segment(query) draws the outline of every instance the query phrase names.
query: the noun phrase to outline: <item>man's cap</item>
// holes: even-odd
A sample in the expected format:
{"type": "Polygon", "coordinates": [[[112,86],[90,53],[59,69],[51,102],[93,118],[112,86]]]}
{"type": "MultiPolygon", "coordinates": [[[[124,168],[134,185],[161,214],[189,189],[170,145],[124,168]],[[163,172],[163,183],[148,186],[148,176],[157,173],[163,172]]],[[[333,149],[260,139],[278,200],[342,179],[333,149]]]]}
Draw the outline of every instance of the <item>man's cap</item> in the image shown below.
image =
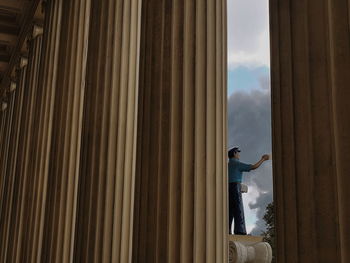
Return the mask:
{"type": "Polygon", "coordinates": [[[231,148],[228,152],[229,154],[231,154],[229,153],[234,154],[238,152],[240,152],[242,151],[238,148],[240,147],[235,147],[231,148]]]}

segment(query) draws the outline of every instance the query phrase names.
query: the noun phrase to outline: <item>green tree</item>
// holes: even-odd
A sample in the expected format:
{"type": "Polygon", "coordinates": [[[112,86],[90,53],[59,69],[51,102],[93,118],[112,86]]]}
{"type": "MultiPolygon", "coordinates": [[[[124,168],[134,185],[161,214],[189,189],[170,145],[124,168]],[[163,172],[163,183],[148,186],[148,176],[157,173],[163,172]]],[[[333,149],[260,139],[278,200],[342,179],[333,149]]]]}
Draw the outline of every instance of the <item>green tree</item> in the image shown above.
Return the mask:
{"type": "Polygon", "coordinates": [[[267,205],[265,214],[263,218],[265,222],[266,226],[266,230],[267,231],[263,232],[263,240],[268,243],[269,243],[272,249],[273,257],[272,262],[276,262],[275,259],[275,232],[274,213],[274,205],[272,201],[271,203],[267,205]]]}

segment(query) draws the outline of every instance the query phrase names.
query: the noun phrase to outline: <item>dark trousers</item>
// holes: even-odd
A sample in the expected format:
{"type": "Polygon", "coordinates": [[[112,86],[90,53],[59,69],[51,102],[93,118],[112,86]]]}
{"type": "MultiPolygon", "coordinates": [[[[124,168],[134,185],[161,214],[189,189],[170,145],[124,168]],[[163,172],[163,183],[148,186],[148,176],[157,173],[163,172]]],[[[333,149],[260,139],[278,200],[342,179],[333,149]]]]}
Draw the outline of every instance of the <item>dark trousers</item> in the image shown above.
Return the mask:
{"type": "Polygon", "coordinates": [[[229,231],[230,235],[231,233],[232,222],[234,218],[234,234],[245,235],[246,235],[246,232],[245,221],[243,204],[242,200],[241,187],[240,183],[229,183],[229,231]]]}

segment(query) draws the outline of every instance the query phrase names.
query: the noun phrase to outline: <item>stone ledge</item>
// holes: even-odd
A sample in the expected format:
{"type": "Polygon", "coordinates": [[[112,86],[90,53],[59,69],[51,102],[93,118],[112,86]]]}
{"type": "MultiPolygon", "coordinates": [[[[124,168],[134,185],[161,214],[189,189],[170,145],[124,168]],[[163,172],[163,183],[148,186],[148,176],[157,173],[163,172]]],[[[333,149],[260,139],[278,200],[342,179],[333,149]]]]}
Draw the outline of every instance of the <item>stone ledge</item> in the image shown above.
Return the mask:
{"type": "Polygon", "coordinates": [[[241,235],[229,235],[229,241],[236,241],[246,243],[252,243],[263,242],[263,237],[261,236],[242,235],[241,235]]]}

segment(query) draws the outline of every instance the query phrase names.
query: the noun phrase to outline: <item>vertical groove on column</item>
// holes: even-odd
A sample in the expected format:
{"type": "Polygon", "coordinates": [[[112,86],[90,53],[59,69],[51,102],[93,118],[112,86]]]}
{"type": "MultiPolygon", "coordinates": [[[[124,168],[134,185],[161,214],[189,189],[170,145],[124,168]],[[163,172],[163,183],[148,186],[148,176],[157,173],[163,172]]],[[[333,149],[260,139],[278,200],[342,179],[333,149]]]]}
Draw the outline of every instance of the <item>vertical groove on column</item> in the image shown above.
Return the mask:
{"type": "MultiPolygon", "coordinates": [[[[143,174],[142,178],[136,178],[135,207],[135,211],[133,241],[133,262],[143,262],[147,261],[147,252],[152,252],[148,248],[148,244],[146,239],[142,237],[147,235],[147,228],[142,226],[148,225],[148,215],[152,213],[149,206],[149,196],[147,193],[150,183],[149,167],[150,163],[148,162],[142,162],[144,155],[149,156],[149,152],[150,144],[149,140],[150,122],[150,116],[149,111],[144,110],[146,106],[150,104],[150,89],[140,89],[139,92],[138,124],[137,131],[137,153],[136,157],[137,161],[136,166],[136,175],[142,173],[143,174]],[[138,193],[145,193],[144,195],[136,194],[138,193]],[[138,143],[142,141],[141,145],[138,143]],[[141,180],[140,184],[138,180],[141,180]]],[[[144,41],[147,35],[152,35],[153,29],[153,9],[149,2],[143,2],[142,6],[141,23],[140,61],[139,85],[141,86],[145,81],[150,81],[150,75],[145,69],[152,70],[152,49],[150,49],[150,44],[144,41]],[[141,56],[141,54],[145,52],[145,50],[149,50],[149,56],[141,56]]]]}
{"type": "Polygon", "coordinates": [[[181,232],[181,210],[181,176],[175,176],[181,173],[181,155],[183,147],[181,143],[182,137],[182,123],[180,120],[180,116],[182,115],[181,102],[183,98],[183,90],[178,87],[183,83],[183,68],[182,66],[184,58],[183,49],[174,43],[182,43],[183,39],[184,29],[181,22],[184,20],[184,13],[182,9],[184,2],[183,0],[174,2],[173,7],[172,25],[171,48],[171,68],[173,73],[170,77],[172,94],[170,96],[171,115],[170,116],[170,143],[169,147],[174,150],[169,155],[170,160],[174,160],[169,164],[169,198],[168,205],[169,209],[168,222],[169,228],[168,241],[168,251],[167,262],[180,262],[181,232]]]}
{"type": "MultiPolygon", "coordinates": [[[[207,36],[207,11],[206,0],[197,0],[195,7],[195,40],[194,44],[185,42],[185,45],[194,45],[195,54],[194,61],[190,60],[187,62],[194,67],[194,104],[194,114],[191,112],[186,112],[185,118],[192,115],[194,119],[194,130],[189,126],[184,128],[195,132],[191,136],[190,140],[194,139],[193,152],[191,154],[194,158],[194,233],[194,248],[193,262],[206,262],[206,225],[209,218],[207,218],[207,209],[206,184],[208,179],[207,175],[208,163],[208,157],[206,138],[208,131],[206,125],[206,118],[208,117],[207,106],[207,92],[208,88],[207,77],[207,47],[208,43],[207,36]]],[[[189,84],[185,90],[192,90],[189,84]]],[[[187,176],[192,176],[192,170],[187,176]]],[[[187,15],[193,16],[193,12],[187,15]]],[[[191,192],[186,194],[192,194],[191,192]]]]}
{"type": "Polygon", "coordinates": [[[226,11],[224,1],[180,1],[154,0],[143,4],[142,22],[140,85],[140,100],[138,133],[138,157],[136,178],[135,228],[133,262],[223,262],[227,260],[226,242],[227,226],[225,214],[227,209],[226,192],[226,127],[226,73],[221,71],[226,70],[226,24],[226,11]]]}

